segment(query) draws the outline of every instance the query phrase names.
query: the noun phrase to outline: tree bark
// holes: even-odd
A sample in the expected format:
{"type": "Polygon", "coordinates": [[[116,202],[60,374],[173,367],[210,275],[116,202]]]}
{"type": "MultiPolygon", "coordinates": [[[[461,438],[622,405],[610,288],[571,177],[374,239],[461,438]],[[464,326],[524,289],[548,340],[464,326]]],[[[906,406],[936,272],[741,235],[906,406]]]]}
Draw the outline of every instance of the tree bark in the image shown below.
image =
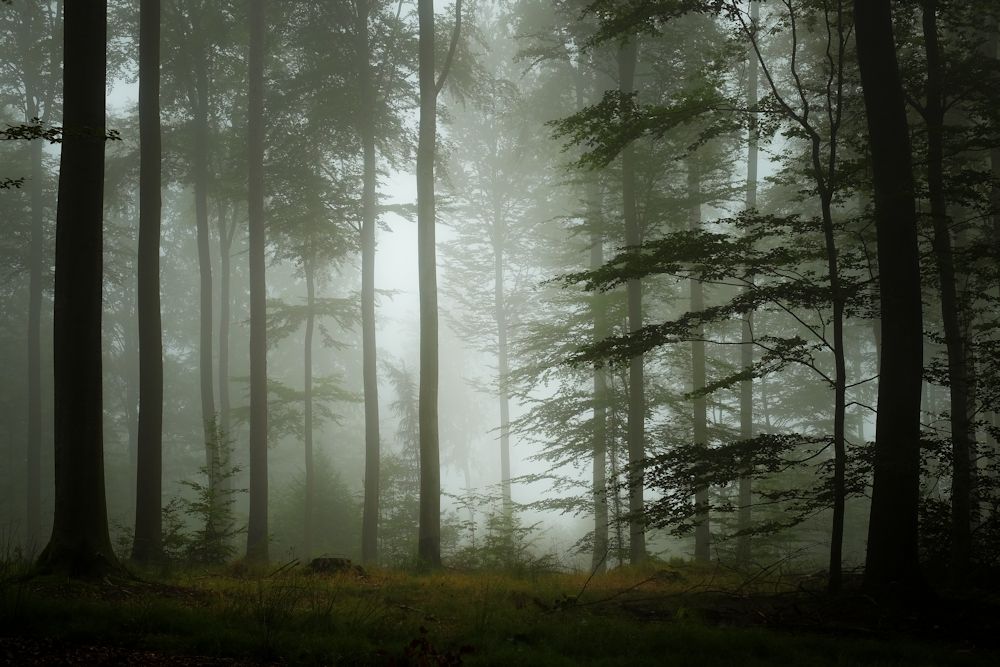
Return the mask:
{"type": "Polygon", "coordinates": [[[437,92],[434,67],[434,0],[418,0],[419,38],[419,87],[420,91],[419,136],[417,160],[418,236],[418,259],[420,306],[419,444],[420,452],[420,488],[418,556],[427,567],[439,567],[441,563],[440,542],[440,463],[438,417],[438,314],[435,233],[436,217],[434,183],[434,160],[436,149],[436,102],[437,92]]]}
{"type": "Polygon", "coordinates": [[[962,329],[962,315],[959,301],[944,180],[944,130],[945,114],[942,65],[938,37],[936,0],[924,0],[922,24],[927,65],[925,120],[927,132],[928,190],[933,228],[933,246],[939,282],[941,314],[948,360],[948,374],[950,393],[950,419],[953,465],[951,488],[951,523],[950,577],[954,585],[961,586],[966,582],[971,548],[971,493],[972,489],[969,396],[969,379],[966,347],[962,329]]]}
{"type": "Polygon", "coordinates": [[[108,530],[103,459],[102,402],[102,342],[101,335],[103,248],[103,191],[105,116],[107,0],[94,0],[88,3],[68,3],[65,9],[64,54],[63,126],[67,129],[62,146],[57,214],[54,325],[55,512],[51,539],[38,559],[41,570],[63,572],[76,576],[96,576],[118,567],[111,545],[108,530]]]}
{"type": "MultiPolygon", "coordinates": [[[[629,492],[629,518],[630,560],[633,565],[643,563],[647,558],[645,536],[643,464],[645,457],[645,441],[644,424],[646,407],[645,400],[643,358],[641,354],[631,358],[629,364],[629,390],[627,435],[629,459],[628,486],[629,492]]],[[[635,167],[634,148],[629,144],[622,150],[622,191],[626,246],[635,249],[641,244],[641,234],[636,202],[635,167]]],[[[619,75],[619,90],[624,96],[634,93],[634,80],[637,57],[637,48],[634,41],[630,41],[621,47],[618,55],[619,75]]],[[[635,332],[642,328],[642,286],[640,280],[628,280],[626,287],[629,332],[635,332]]]]}
{"type": "Polygon", "coordinates": [[[493,228],[494,282],[494,315],[497,328],[498,394],[500,417],[500,452],[502,505],[504,516],[509,520],[512,513],[510,450],[510,415],[508,382],[509,372],[508,321],[505,301],[504,274],[504,244],[506,236],[506,227],[499,201],[495,195],[493,228]]]}
{"type": "MultiPolygon", "coordinates": [[[[696,562],[708,562],[710,558],[711,536],[709,518],[709,487],[705,485],[696,489],[695,500],[695,550],[694,554],[696,562]]],[[[701,177],[698,166],[692,157],[688,162],[687,186],[690,203],[689,226],[692,231],[699,230],[701,223],[701,177]]],[[[692,341],[692,391],[697,392],[706,387],[706,354],[703,329],[699,326],[692,341]]],[[[707,396],[699,395],[693,399],[693,444],[704,448],[708,448],[707,407],[707,396]]],[[[690,283],[690,312],[699,312],[704,310],[704,289],[701,280],[691,278],[690,283]]]]}
{"type": "Polygon", "coordinates": [[[158,560],[162,555],[162,439],[163,377],[159,263],[161,222],[161,140],[159,95],[160,71],[160,0],[141,0],[140,9],[139,75],[140,163],[139,237],[137,256],[137,312],[139,339],[139,396],[138,445],[136,455],[136,496],[135,525],[132,560],[143,563],[158,560]]]}
{"type": "MultiPolygon", "coordinates": [[[[607,368],[600,366],[594,368],[593,387],[593,433],[592,490],[594,506],[594,536],[592,560],[592,570],[599,573],[606,571],[609,548],[609,513],[607,493],[607,445],[608,393],[607,368]]],[[[590,231],[590,270],[596,270],[604,265],[600,183],[594,178],[588,182],[587,206],[590,231]]],[[[604,296],[598,292],[591,295],[591,306],[593,322],[593,341],[597,343],[608,336],[608,327],[604,296]]]]}
{"type": "Polygon", "coordinates": [[[313,445],[313,340],[315,320],[315,282],[313,258],[307,258],[304,266],[307,291],[307,315],[305,329],[304,352],[304,435],[305,481],[303,551],[306,558],[312,558],[314,504],[315,500],[315,479],[313,445]]]}
{"type": "Polygon", "coordinates": [[[357,36],[358,40],[359,82],[362,102],[358,120],[363,152],[363,183],[361,240],[362,262],[362,318],[363,378],[365,425],[365,456],[364,503],[362,527],[362,561],[370,564],[378,561],[378,524],[380,496],[380,448],[375,301],[376,226],[377,222],[376,202],[377,186],[376,153],[376,133],[374,123],[374,110],[377,92],[373,78],[368,28],[372,4],[369,0],[359,0],[357,36]]]}
{"type": "Polygon", "coordinates": [[[249,7],[248,104],[248,206],[250,295],[250,417],[249,514],[247,536],[247,561],[265,563],[268,559],[268,514],[267,405],[265,237],[264,202],[264,76],[264,0],[250,0],[249,7]]]}
{"type": "MultiPolygon", "coordinates": [[[[750,110],[749,120],[746,199],[745,208],[749,211],[757,208],[759,127],[755,109],[758,103],[759,72],[756,56],[751,52],[748,59],[747,105],[750,110]]],[[[737,531],[739,535],[737,539],[736,554],[737,562],[742,565],[749,564],[751,556],[751,537],[749,533],[752,522],[752,469],[748,469],[740,478],[738,484],[738,502],[737,531]]],[[[753,418],[753,380],[748,378],[740,382],[740,436],[744,441],[754,437],[753,418]]],[[[741,330],[741,368],[748,373],[753,365],[753,312],[744,315],[741,330]]],[[[750,6],[750,15],[752,26],[756,27],[759,19],[759,2],[753,0],[750,6]]]]}
{"type": "Polygon", "coordinates": [[[923,590],[917,548],[917,515],[919,499],[919,417],[922,370],[922,320],[916,210],[911,148],[902,86],[896,57],[890,0],[872,0],[854,3],[856,42],[867,116],[875,198],[880,284],[882,335],[893,343],[882,350],[880,372],[873,486],[864,587],[880,594],[894,587],[913,596],[923,590]]]}
{"type": "Polygon", "coordinates": [[[208,215],[209,159],[208,79],[205,37],[197,26],[195,38],[199,55],[195,60],[195,80],[196,100],[194,112],[194,143],[192,156],[194,184],[195,212],[200,286],[200,319],[199,352],[200,392],[206,467],[209,473],[209,488],[215,490],[217,482],[217,457],[213,456],[213,444],[217,436],[213,376],[213,293],[212,270],[208,215]]]}
{"type": "MultiPolygon", "coordinates": [[[[221,438],[219,457],[219,463],[223,470],[228,470],[230,466],[231,444],[230,351],[231,304],[231,279],[232,275],[231,260],[233,238],[236,230],[236,221],[226,222],[227,207],[219,202],[217,223],[219,239],[219,331],[217,377],[219,400],[218,432],[221,438]]],[[[219,491],[228,490],[230,482],[228,474],[219,476],[219,491]]]]}
{"type": "MultiPolygon", "coordinates": [[[[30,554],[36,553],[41,536],[41,472],[42,416],[41,347],[41,308],[43,293],[43,241],[44,233],[43,192],[42,188],[44,176],[42,161],[43,146],[41,140],[35,139],[30,145],[31,171],[31,198],[32,220],[29,245],[29,302],[28,325],[28,421],[26,499],[26,546],[30,554]]],[[[37,106],[31,116],[37,115],[37,106]]]]}

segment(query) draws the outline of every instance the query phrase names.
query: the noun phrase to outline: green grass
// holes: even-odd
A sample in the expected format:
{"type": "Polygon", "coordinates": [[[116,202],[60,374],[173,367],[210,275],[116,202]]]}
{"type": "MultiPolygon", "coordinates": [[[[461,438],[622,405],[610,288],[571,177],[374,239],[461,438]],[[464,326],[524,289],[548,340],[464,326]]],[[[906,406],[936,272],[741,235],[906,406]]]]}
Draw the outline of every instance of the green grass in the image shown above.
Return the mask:
{"type": "Polygon", "coordinates": [[[650,572],[620,571],[593,579],[579,598],[586,576],[562,574],[523,576],[487,572],[414,574],[392,571],[374,571],[368,580],[287,572],[276,576],[239,570],[148,576],[141,582],[90,584],[49,579],[10,580],[0,588],[0,635],[44,637],[71,644],[81,642],[182,654],[282,661],[292,664],[413,664],[524,665],[744,665],[1000,665],[1000,654],[962,651],[959,646],[888,637],[873,639],[747,627],[722,627],[709,622],[715,602],[686,597],[706,588],[723,591],[737,582],[721,580],[713,573],[691,569],[678,578],[649,577],[650,572]]]}

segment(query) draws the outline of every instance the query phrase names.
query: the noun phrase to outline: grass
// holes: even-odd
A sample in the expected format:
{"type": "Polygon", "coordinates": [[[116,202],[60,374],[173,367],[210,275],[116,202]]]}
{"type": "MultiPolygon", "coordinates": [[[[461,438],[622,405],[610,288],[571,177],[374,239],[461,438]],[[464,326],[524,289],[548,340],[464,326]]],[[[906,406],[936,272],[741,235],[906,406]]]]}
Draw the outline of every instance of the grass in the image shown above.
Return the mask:
{"type": "MultiPolygon", "coordinates": [[[[92,584],[45,578],[7,580],[0,589],[0,635],[43,638],[69,644],[86,643],[155,651],[178,656],[209,656],[291,664],[412,665],[713,665],[1000,665],[1000,654],[953,641],[934,643],[920,633],[873,632],[870,626],[844,625],[845,614],[817,601],[798,619],[788,611],[788,596],[734,595],[741,582],[713,571],[688,567],[668,572],[621,570],[589,580],[582,574],[515,575],[501,572],[439,572],[421,575],[397,571],[373,571],[368,578],[311,575],[301,571],[270,572],[232,569],[209,572],[139,573],[139,580],[92,584]],[[816,622],[815,615],[830,614],[830,622],[816,622]],[[760,626],[769,615],[778,622],[760,626]]],[[[795,601],[793,607],[808,603],[808,597],[795,601]]]]}

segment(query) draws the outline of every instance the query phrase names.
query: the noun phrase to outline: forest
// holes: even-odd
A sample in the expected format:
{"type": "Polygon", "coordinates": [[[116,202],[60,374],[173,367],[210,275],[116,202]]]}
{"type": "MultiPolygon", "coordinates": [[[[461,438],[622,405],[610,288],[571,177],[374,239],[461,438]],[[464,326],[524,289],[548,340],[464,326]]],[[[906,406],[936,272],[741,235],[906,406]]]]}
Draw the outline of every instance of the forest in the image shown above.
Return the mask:
{"type": "Polygon", "coordinates": [[[129,0],[0,0],[0,663],[24,665],[462,665],[1000,665],[1000,3],[992,0],[129,0]]]}

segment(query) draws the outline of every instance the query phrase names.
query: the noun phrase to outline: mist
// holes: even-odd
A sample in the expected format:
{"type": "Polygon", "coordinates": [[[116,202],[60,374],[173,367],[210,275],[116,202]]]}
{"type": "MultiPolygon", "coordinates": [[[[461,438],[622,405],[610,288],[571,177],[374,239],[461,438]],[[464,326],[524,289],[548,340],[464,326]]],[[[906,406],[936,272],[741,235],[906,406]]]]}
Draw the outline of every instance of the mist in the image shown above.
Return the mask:
{"type": "MultiPolygon", "coordinates": [[[[531,639],[551,614],[611,615],[610,626],[678,622],[692,609],[700,628],[798,626],[823,638],[854,617],[862,628],[890,628],[902,664],[925,650],[922,627],[940,628],[942,657],[959,643],[989,661],[1000,550],[996,350],[1000,173],[998,11],[993,2],[688,2],[577,0],[344,0],[112,0],[82,3],[8,1],[0,5],[0,269],[0,462],[0,544],[15,656],[39,652],[55,581],[102,581],[139,598],[216,596],[205,629],[266,603],[283,611],[267,630],[210,646],[187,630],[169,651],[148,644],[149,631],[95,631],[94,640],[112,651],[145,647],[171,655],[331,664],[499,664],[524,648],[535,662],[586,662],[602,653],[557,633],[531,639]],[[469,627],[439,624],[448,604],[472,589],[469,627]],[[306,627],[318,627],[315,652],[296,653],[306,627]]],[[[803,656],[862,661],[852,644],[815,650],[768,635],[766,664],[803,656]]],[[[83,631],[69,629],[53,640],[72,657],[83,631]]],[[[96,618],[134,613],[113,594],[96,618]]],[[[645,636],[632,659],[642,662],[660,650],[645,636]]],[[[705,659],[728,663],[732,642],[705,659]]]]}

